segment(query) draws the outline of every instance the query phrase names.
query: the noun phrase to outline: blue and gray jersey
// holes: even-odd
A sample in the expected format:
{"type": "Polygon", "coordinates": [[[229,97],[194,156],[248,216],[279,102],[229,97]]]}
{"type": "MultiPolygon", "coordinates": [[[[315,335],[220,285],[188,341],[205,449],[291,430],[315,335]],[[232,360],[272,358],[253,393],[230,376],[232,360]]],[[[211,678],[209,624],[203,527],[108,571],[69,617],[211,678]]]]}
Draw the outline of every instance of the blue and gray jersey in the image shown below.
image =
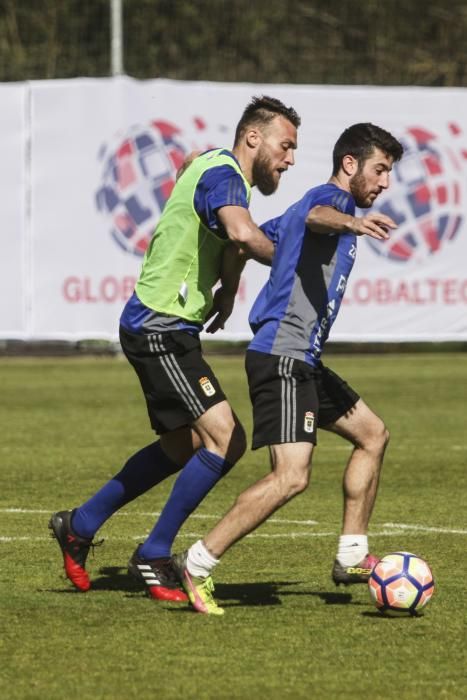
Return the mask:
{"type": "MultiPolygon", "coordinates": [[[[231,205],[249,208],[245,184],[242,178],[234,168],[226,165],[211,168],[204,172],[197,185],[194,196],[194,208],[205,225],[222,238],[226,239],[227,235],[217,217],[217,212],[221,207],[231,205]]],[[[160,333],[177,330],[183,330],[192,334],[197,334],[202,330],[202,326],[196,323],[157,312],[145,306],[134,292],[124,308],[120,321],[121,325],[127,330],[134,333],[160,333]]],[[[231,156],[232,160],[236,160],[234,155],[226,149],[223,154],[231,156]]]]}
{"type": "Polygon", "coordinates": [[[337,316],[356,254],[356,237],[354,233],[319,234],[311,232],[306,226],[307,213],[316,206],[330,206],[341,212],[354,215],[355,203],[351,195],[332,184],[325,184],[310,190],[281,216],[267,222],[260,227],[274,243],[276,250],[269,279],[257,298],[249,315],[249,321],[254,337],[250,344],[249,349],[275,355],[282,355],[302,360],[314,367],[319,366],[321,354],[333,323],[337,316]]]}

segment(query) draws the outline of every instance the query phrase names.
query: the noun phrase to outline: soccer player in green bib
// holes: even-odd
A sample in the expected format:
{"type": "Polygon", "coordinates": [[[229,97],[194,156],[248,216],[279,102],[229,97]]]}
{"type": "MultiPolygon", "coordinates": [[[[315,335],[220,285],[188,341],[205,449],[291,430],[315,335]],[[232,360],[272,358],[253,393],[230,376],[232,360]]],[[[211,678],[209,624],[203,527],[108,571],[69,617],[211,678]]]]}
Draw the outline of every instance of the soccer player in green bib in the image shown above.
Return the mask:
{"type": "Polygon", "coordinates": [[[179,177],[165,207],[144,259],[141,273],[133,295],[125,306],[120,322],[120,338],[123,351],[137,373],[146,401],[150,422],[159,439],[132,455],[120,471],[95,494],[78,508],[56,512],[51,518],[49,526],[62,551],[66,575],[78,590],[86,591],[92,586],[84,564],[95,535],[105,521],[118,510],[171,475],[180,471],[170,496],[157,522],[145,542],[137,547],[128,564],[129,571],[146,586],[150,596],[156,599],[175,601],[188,600],[180,588],[170,559],[172,544],[183,523],[215,485],[243,455],[246,445],[244,430],[232,410],[214,373],[203,357],[199,337],[204,324],[211,317],[210,333],[222,327],[232,311],[243,265],[248,257],[270,265],[274,251],[273,244],[254,223],[249,212],[251,187],[257,186],[261,193],[270,196],[277,188],[282,174],[293,164],[300,118],[295,111],[276,99],[264,96],[251,99],[237,126],[233,149],[215,149],[196,156],[179,177]],[[219,281],[220,285],[213,298],[212,289],[219,281]]]}

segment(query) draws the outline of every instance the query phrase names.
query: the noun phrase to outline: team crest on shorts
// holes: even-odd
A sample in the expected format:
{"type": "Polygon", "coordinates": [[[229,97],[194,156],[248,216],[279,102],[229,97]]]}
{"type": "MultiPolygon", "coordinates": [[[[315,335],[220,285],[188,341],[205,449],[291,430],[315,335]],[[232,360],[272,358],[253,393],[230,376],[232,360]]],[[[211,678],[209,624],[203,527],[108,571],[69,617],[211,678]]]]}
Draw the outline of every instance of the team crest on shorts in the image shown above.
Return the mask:
{"type": "Polygon", "coordinates": [[[210,397],[214,395],[216,392],[215,388],[213,386],[208,377],[202,377],[199,379],[199,383],[202,389],[206,396],[210,397]]]}
{"type": "Polygon", "coordinates": [[[312,433],[314,428],[315,415],[313,411],[308,411],[305,413],[304,422],[304,431],[307,433],[312,433]]]}

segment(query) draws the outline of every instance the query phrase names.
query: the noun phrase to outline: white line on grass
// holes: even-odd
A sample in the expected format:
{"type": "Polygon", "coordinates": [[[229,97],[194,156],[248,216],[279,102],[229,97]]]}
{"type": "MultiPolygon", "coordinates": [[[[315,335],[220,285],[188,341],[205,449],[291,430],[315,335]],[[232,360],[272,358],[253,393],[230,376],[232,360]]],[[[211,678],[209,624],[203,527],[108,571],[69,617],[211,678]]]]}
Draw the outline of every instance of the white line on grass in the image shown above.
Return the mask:
{"type": "Polygon", "coordinates": [[[398,523],[384,523],[382,527],[391,528],[396,528],[400,530],[411,530],[418,531],[442,533],[453,534],[467,534],[467,530],[461,529],[453,529],[434,527],[427,526],[406,524],[398,523]]]}
{"type": "MultiPolygon", "coordinates": [[[[246,536],[247,538],[262,539],[284,539],[338,537],[337,532],[308,532],[265,533],[252,533],[246,536]]],[[[16,542],[21,541],[29,542],[50,541],[50,537],[10,536],[0,536],[0,543],[16,542]]],[[[408,528],[400,529],[395,527],[388,530],[374,531],[369,532],[372,537],[390,537],[399,536],[408,530],[408,528]]],[[[146,539],[149,532],[137,535],[128,535],[127,537],[109,536],[105,537],[105,541],[118,541],[122,542],[133,541],[142,541],[146,539]]],[[[183,539],[198,539],[203,537],[205,533],[193,532],[183,532],[178,536],[183,539]]],[[[452,531],[444,529],[440,531],[444,534],[467,534],[467,532],[456,530],[452,531]]],[[[421,534],[428,534],[433,531],[433,528],[427,528],[420,530],[416,529],[421,534]]],[[[436,533],[440,530],[435,529],[436,533]]]]}
{"type": "MultiPolygon", "coordinates": [[[[36,509],[8,508],[0,508],[0,513],[23,514],[52,514],[52,510],[36,509]]],[[[267,521],[273,523],[293,524],[304,525],[317,525],[319,521],[313,520],[301,520],[279,519],[272,518],[267,521]]],[[[148,512],[118,512],[114,515],[120,516],[129,517],[149,516],[158,517],[161,513],[153,510],[148,512]]],[[[220,515],[198,514],[194,513],[189,518],[202,520],[209,519],[218,520],[222,517],[220,515]]]]}
{"type": "MultiPolygon", "coordinates": [[[[274,534],[253,533],[245,536],[249,538],[259,538],[270,539],[283,538],[292,539],[300,537],[320,537],[337,536],[336,532],[287,532],[289,533],[274,534]]],[[[0,542],[33,541],[49,541],[50,537],[9,536],[0,536],[0,542]]],[[[114,536],[106,537],[105,540],[112,541],[145,540],[149,533],[148,532],[138,535],[133,535],[126,537],[116,537],[114,536]]],[[[198,539],[203,537],[203,533],[190,532],[192,533],[181,533],[178,537],[183,538],[198,539]]],[[[391,531],[389,535],[397,534],[391,531]]]]}
{"type": "MultiPolygon", "coordinates": [[[[371,536],[382,535],[390,535],[394,534],[394,530],[401,531],[411,531],[444,534],[452,534],[467,535],[467,529],[456,529],[415,524],[395,523],[388,522],[380,525],[381,527],[386,529],[379,532],[374,531],[370,531],[371,536]]],[[[315,520],[304,520],[271,518],[266,522],[275,524],[290,525],[314,526],[320,523],[315,520]]],[[[51,514],[52,510],[38,509],[8,508],[0,508],[0,513],[11,514],[51,514]]],[[[129,517],[158,517],[161,512],[153,511],[145,512],[119,512],[114,515],[129,517]]],[[[190,517],[191,519],[210,520],[219,520],[221,515],[199,514],[194,513],[190,517]]],[[[287,533],[275,535],[264,535],[260,533],[251,536],[264,537],[286,537],[293,536],[293,533],[287,533]]],[[[299,536],[327,536],[333,533],[308,533],[299,534],[299,536]]]]}
{"type": "Polygon", "coordinates": [[[31,541],[45,541],[51,539],[48,537],[37,537],[21,536],[19,537],[15,536],[9,537],[11,536],[0,536],[0,542],[9,542],[26,541],[30,542],[31,541]]]}

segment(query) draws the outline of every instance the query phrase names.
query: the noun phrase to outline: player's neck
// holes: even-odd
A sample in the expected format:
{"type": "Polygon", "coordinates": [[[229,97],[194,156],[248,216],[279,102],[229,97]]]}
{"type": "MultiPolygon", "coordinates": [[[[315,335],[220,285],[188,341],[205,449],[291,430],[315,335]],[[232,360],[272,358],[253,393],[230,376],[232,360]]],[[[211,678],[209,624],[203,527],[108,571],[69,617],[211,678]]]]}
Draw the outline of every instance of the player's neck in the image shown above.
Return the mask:
{"type": "Polygon", "coordinates": [[[336,175],[334,175],[328,180],[328,184],[333,184],[337,187],[347,192],[350,192],[349,177],[344,173],[340,172],[336,175]]]}

